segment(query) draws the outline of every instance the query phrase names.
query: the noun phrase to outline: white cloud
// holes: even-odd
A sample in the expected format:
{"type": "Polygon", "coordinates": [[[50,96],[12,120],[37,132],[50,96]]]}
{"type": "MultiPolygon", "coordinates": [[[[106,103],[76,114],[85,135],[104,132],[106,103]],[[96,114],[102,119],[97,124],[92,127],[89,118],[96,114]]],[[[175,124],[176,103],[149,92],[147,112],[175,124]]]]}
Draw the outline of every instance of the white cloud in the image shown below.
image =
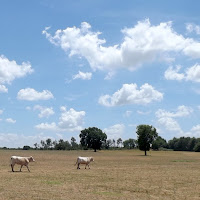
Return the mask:
{"type": "Polygon", "coordinates": [[[16,120],[11,119],[13,118],[8,118],[7,117],[6,122],[10,123],[14,123],[12,124],[16,123],[16,120]]]}
{"type": "Polygon", "coordinates": [[[105,46],[107,40],[99,38],[101,34],[100,32],[95,32],[91,31],[91,25],[86,22],[82,23],[80,28],[75,27],[69,27],[63,30],[57,30],[53,36],[48,32],[49,28],[44,30],[43,33],[51,43],[62,48],[70,56],[77,55],[86,59],[93,70],[99,70],[114,71],[119,68],[133,70],[137,69],[138,67],[147,62],[152,62],[156,60],[162,60],[166,61],[166,54],[175,53],[173,52],[184,54],[193,58],[200,58],[200,43],[191,38],[187,38],[175,32],[172,27],[172,22],[163,22],[156,26],[152,25],[148,19],[139,22],[132,28],[126,28],[121,31],[124,35],[123,43],[112,46],[105,46]]]}
{"type": "Polygon", "coordinates": [[[123,84],[122,88],[113,94],[112,96],[108,95],[101,96],[99,99],[99,103],[102,105],[107,106],[117,106],[129,104],[140,104],[144,105],[152,102],[153,101],[159,101],[163,99],[163,94],[157,91],[150,85],[146,83],[147,84],[142,85],[138,91],[137,86],[136,84],[123,84]]]}
{"type": "Polygon", "coordinates": [[[44,130],[59,131],[68,131],[70,132],[79,131],[84,128],[82,127],[85,114],[85,111],[77,111],[72,108],[71,107],[68,111],[66,107],[63,106],[60,108],[61,112],[61,116],[60,116],[58,124],[57,124],[54,122],[50,124],[48,123],[42,123],[38,125],[34,126],[38,129],[44,130]]]}
{"type": "Polygon", "coordinates": [[[49,138],[53,139],[51,140],[56,140],[50,136],[42,134],[28,135],[21,134],[9,133],[0,133],[0,147],[16,148],[21,147],[21,148],[26,145],[32,146],[33,148],[35,143],[41,144],[40,143],[41,140],[45,140],[49,138]]]}
{"type": "Polygon", "coordinates": [[[85,115],[85,111],[77,111],[72,108],[71,108],[68,110],[67,110],[62,107],[61,110],[62,111],[61,115],[59,119],[58,127],[61,129],[65,130],[76,131],[76,130],[78,131],[82,129],[83,119],[85,115]]]}
{"type": "Polygon", "coordinates": [[[195,66],[189,67],[187,68],[184,73],[179,73],[179,72],[181,68],[181,66],[178,66],[174,69],[172,66],[170,67],[166,70],[164,75],[167,80],[179,80],[177,81],[183,80],[195,82],[200,82],[200,65],[198,64],[193,65],[195,66]]]}
{"type": "Polygon", "coordinates": [[[177,121],[172,118],[168,117],[161,117],[163,118],[159,118],[158,121],[159,125],[164,126],[166,130],[177,132],[180,134],[180,133],[184,133],[183,132],[180,126],[177,121]]]}
{"type": "Polygon", "coordinates": [[[73,76],[73,80],[78,79],[86,80],[90,80],[92,77],[92,73],[86,72],[86,73],[79,71],[79,73],[73,76]]]}
{"type": "Polygon", "coordinates": [[[31,110],[31,108],[32,107],[28,106],[27,105],[26,110],[31,110]]]}
{"type": "Polygon", "coordinates": [[[171,65],[165,72],[164,77],[165,75],[165,79],[170,80],[177,80],[179,81],[184,79],[185,77],[186,76],[182,73],[177,73],[180,71],[181,67],[182,66],[176,66],[175,70],[171,65]]]}
{"type": "Polygon", "coordinates": [[[34,106],[34,110],[39,110],[40,112],[38,116],[40,117],[38,118],[44,118],[44,117],[48,118],[50,116],[54,114],[53,108],[52,107],[48,108],[49,107],[43,107],[39,105],[35,105],[37,106],[34,106]]]}
{"type": "Polygon", "coordinates": [[[3,110],[0,110],[0,115],[3,114],[3,110]]]}
{"type": "Polygon", "coordinates": [[[52,93],[51,92],[47,90],[43,90],[42,92],[39,92],[34,89],[30,88],[25,88],[27,89],[22,89],[18,92],[17,97],[20,100],[36,101],[39,100],[47,100],[53,98],[54,98],[52,93]]]}
{"type": "Polygon", "coordinates": [[[126,111],[124,115],[126,117],[130,117],[132,113],[132,111],[126,111]]]}
{"type": "Polygon", "coordinates": [[[186,80],[189,80],[195,82],[200,82],[200,65],[196,64],[195,65],[191,67],[186,69],[186,75],[187,73],[186,80]]]}
{"type": "Polygon", "coordinates": [[[124,124],[118,124],[114,125],[110,127],[104,129],[103,132],[105,132],[107,134],[107,138],[110,139],[117,139],[123,136],[123,135],[125,128],[124,124]]]}
{"type": "Polygon", "coordinates": [[[174,118],[177,118],[189,116],[193,111],[193,109],[189,107],[183,105],[178,107],[176,112],[169,112],[162,109],[159,109],[155,114],[158,119],[157,120],[158,124],[163,127],[167,130],[169,131],[176,132],[180,135],[183,135],[184,133],[179,124],[174,118]]]}
{"type": "Polygon", "coordinates": [[[192,127],[191,131],[196,132],[198,132],[200,136],[200,124],[197,125],[193,127],[192,127]]]}
{"type": "Polygon", "coordinates": [[[150,114],[150,111],[142,111],[138,110],[137,113],[141,115],[146,115],[150,114]]]}
{"type": "MultiPolygon", "coordinates": [[[[31,74],[34,70],[31,67],[30,63],[23,62],[21,65],[18,65],[14,60],[12,61],[8,60],[5,56],[1,55],[0,58],[0,84],[11,84],[13,80],[14,80],[17,78],[21,78],[27,75],[27,74],[31,74]]],[[[0,91],[7,92],[7,87],[6,89],[5,85],[0,85],[0,91]]]]}
{"type": "Polygon", "coordinates": [[[8,90],[5,85],[0,85],[0,93],[7,93],[8,91],[8,90]]]}
{"type": "Polygon", "coordinates": [[[190,131],[184,134],[188,137],[194,137],[199,138],[200,136],[200,124],[196,124],[198,125],[192,127],[190,131]]]}
{"type": "Polygon", "coordinates": [[[194,32],[199,35],[200,35],[200,26],[190,23],[189,23],[187,24],[186,25],[186,30],[190,33],[194,32]]]}
{"type": "Polygon", "coordinates": [[[35,128],[42,130],[46,130],[57,131],[58,129],[58,128],[56,124],[57,123],[52,122],[54,123],[42,123],[35,126],[35,128]]]}
{"type": "Polygon", "coordinates": [[[170,117],[170,118],[177,117],[182,117],[189,116],[193,111],[193,109],[189,107],[182,105],[180,107],[179,105],[176,112],[169,112],[162,109],[160,109],[155,113],[157,118],[170,117]]]}

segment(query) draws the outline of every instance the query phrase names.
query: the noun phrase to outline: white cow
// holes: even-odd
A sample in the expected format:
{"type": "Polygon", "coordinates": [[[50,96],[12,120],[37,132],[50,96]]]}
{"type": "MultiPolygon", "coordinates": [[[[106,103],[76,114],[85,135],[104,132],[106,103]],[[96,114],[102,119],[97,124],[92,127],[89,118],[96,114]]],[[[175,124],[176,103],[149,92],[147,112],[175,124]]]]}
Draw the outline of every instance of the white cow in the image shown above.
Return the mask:
{"type": "Polygon", "coordinates": [[[26,166],[29,172],[30,172],[29,168],[28,167],[29,162],[35,162],[34,158],[32,156],[28,157],[11,156],[11,160],[10,165],[11,163],[12,172],[14,172],[14,165],[16,164],[21,165],[20,172],[21,172],[22,167],[25,166],[26,166]]]}
{"type": "Polygon", "coordinates": [[[80,169],[79,165],[80,167],[80,164],[85,164],[85,170],[88,165],[89,170],[90,169],[89,165],[90,163],[90,162],[94,161],[93,157],[78,157],[75,165],[77,165],[77,169],[80,169]]]}

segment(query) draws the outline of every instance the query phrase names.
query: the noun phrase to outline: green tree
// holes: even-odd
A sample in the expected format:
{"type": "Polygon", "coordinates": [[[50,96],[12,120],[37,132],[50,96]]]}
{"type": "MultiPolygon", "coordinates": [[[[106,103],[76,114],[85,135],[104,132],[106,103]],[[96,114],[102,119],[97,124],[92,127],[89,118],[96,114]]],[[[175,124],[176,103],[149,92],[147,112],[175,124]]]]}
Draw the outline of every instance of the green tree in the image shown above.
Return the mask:
{"type": "Polygon", "coordinates": [[[145,151],[145,157],[147,154],[146,152],[149,151],[150,147],[150,143],[151,145],[155,139],[156,139],[158,135],[156,131],[156,128],[152,127],[154,126],[146,125],[139,125],[138,127],[137,125],[137,130],[136,132],[138,136],[138,141],[139,149],[145,151]]]}
{"type": "Polygon", "coordinates": [[[200,152],[200,142],[196,143],[196,145],[194,147],[194,151],[196,152],[200,152]]]}
{"type": "Polygon", "coordinates": [[[49,137],[46,141],[46,145],[47,149],[50,149],[52,146],[52,141],[49,137]]]}
{"type": "Polygon", "coordinates": [[[167,144],[166,140],[159,136],[154,140],[154,142],[152,144],[152,149],[157,150],[159,150],[159,148],[167,148],[167,144]]]}
{"type": "Polygon", "coordinates": [[[26,145],[27,146],[23,146],[23,150],[30,150],[32,148],[30,146],[26,145]]]}
{"type": "Polygon", "coordinates": [[[73,137],[71,137],[71,145],[72,149],[78,149],[78,144],[76,143],[76,139],[73,137]]]}
{"type": "Polygon", "coordinates": [[[79,136],[80,138],[80,142],[83,147],[95,149],[93,150],[96,152],[97,149],[101,149],[102,145],[102,144],[106,142],[107,136],[106,134],[102,132],[102,130],[95,127],[90,127],[87,129],[82,130],[79,136]]]}
{"type": "Polygon", "coordinates": [[[109,140],[106,140],[105,145],[105,149],[109,149],[112,145],[112,143],[111,139],[107,139],[109,140]]]}
{"type": "Polygon", "coordinates": [[[117,140],[117,147],[120,147],[121,143],[122,145],[122,140],[123,139],[119,138],[117,140]]]}
{"type": "Polygon", "coordinates": [[[47,149],[47,147],[45,141],[41,140],[41,143],[40,141],[42,148],[43,149],[47,149]]]}
{"type": "Polygon", "coordinates": [[[34,145],[36,150],[37,148],[38,150],[39,145],[36,143],[34,145]]]}
{"type": "Polygon", "coordinates": [[[131,139],[126,140],[123,142],[124,148],[129,149],[133,149],[135,146],[135,140],[130,138],[131,139]]]}

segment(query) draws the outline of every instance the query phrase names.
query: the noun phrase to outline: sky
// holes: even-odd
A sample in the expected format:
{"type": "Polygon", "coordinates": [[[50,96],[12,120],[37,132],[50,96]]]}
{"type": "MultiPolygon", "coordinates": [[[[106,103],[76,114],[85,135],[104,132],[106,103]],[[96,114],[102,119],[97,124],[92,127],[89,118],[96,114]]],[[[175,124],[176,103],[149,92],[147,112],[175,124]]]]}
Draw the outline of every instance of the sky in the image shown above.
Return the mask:
{"type": "Polygon", "coordinates": [[[109,139],[120,139],[125,140],[131,138],[137,139],[136,127],[141,124],[151,125],[155,127],[159,135],[168,141],[174,137],[200,137],[200,21],[200,15],[199,10],[200,4],[198,0],[191,1],[171,0],[166,1],[154,0],[127,0],[123,1],[113,0],[76,0],[48,0],[21,1],[1,0],[0,9],[0,141],[0,147],[22,147],[26,145],[32,145],[48,138],[59,141],[59,139],[70,140],[73,135],[79,143],[80,130],[90,127],[98,127],[106,133],[109,139]]]}

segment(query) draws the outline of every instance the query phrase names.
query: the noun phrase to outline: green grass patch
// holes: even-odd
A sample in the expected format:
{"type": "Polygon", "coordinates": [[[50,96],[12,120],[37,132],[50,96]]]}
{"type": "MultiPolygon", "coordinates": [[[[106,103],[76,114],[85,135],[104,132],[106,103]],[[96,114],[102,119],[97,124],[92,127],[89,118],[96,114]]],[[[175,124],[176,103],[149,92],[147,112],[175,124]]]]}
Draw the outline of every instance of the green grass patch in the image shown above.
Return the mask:
{"type": "Polygon", "coordinates": [[[195,160],[174,160],[171,162],[195,162],[195,160]]]}
{"type": "Polygon", "coordinates": [[[45,184],[50,185],[58,185],[63,184],[59,181],[55,181],[49,180],[48,181],[44,181],[45,184]]]}

